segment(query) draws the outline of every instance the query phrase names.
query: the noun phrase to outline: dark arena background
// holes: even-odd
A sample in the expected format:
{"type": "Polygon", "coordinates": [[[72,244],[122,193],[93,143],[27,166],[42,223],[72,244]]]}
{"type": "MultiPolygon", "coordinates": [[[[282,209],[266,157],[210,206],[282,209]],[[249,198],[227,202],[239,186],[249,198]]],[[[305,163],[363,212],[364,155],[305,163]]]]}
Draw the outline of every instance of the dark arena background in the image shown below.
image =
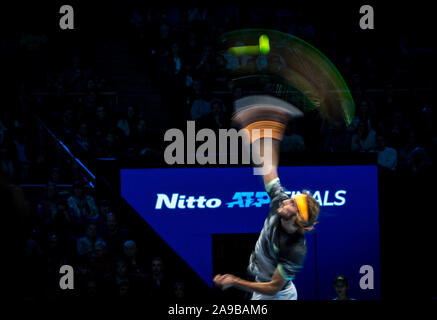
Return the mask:
{"type": "MultiPolygon", "coordinates": [[[[1,254],[9,269],[4,280],[11,283],[10,297],[33,304],[52,302],[139,302],[144,305],[215,301],[222,303],[248,303],[251,295],[233,288],[222,291],[212,284],[214,274],[231,273],[248,280],[247,263],[269,209],[261,180],[248,165],[167,165],[164,160],[166,131],[175,127],[186,133],[188,121],[195,121],[196,128],[230,129],[233,102],[242,92],[227,85],[221,72],[228,67],[216,52],[219,36],[230,31],[254,28],[270,29],[294,35],[315,46],[338,68],[355,102],[355,114],[350,127],[334,127],[313,113],[289,124],[281,148],[280,173],[283,184],[290,192],[310,188],[321,204],[320,222],[307,238],[308,253],[303,270],[295,278],[299,300],[333,300],[337,295],[333,282],[341,274],[349,280],[349,296],[358,300],[434,300],[437,296],[435,248],[435,182],[432,167],[436,160],[435,103],[437,97],[435,21],[428,4],[386,5],[365,2],[316,4],[311,1],[281,3],[259,2],[248,4],[189,2],[183,4],[109,0],[105,1],[42,1],[17,3],[3,11],[1,43],[2,73],[0,127],[1,193],[4,230],[14,232],[4,244],[9,248],[1,254]],[[209,198],[206,208],[180,208],[172,198],[174,194],[209,198]],[[66,3],[74,9],[74,30],[61,30],[59,9],[66,3]],[[360,7],[367,4],[374,8],[374,29],[360,29],[360,7]],[[60,288],[60,268],[66,264],[74,269],[74,289],[60,288]],[[363,267],[372,269],[372,288],[362,288],[363,267]]],[[[268,59],[267,64],[281,63],[268,59]]]]}

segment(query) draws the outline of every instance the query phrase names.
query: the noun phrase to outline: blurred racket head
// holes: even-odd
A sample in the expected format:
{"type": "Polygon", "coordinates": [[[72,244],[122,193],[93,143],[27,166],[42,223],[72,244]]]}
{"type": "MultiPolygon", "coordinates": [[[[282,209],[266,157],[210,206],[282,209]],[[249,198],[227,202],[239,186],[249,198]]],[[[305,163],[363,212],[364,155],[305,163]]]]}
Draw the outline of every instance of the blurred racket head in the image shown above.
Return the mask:
{"type": "Polygon", "coordinates": [[[277,31],[265,29],[244,29],[223,34],[220,38],[218,53],[226,63],[223,72],[230,89],[241,88],[246,96],[240,97],[234,102],[234,119],[242,119],[241,112],[247,113],[248,106],[257,106],[258,114],[270,112],[269,108],[261,107],[262,103],[258,103],[252,99],[243,99],[248,96],[264,96],[279,99],[283,102],[282,107],[278,105],[280,109],[289,111],[287,117],[298,117],[313,111],[318,112],[322,118],[334,125],[349,125],[354,117],[355,105],[349,90],[342,76],[330,60],[316,48],[298,37],[277,31]]]}
{"type": "Polygon", "coordinates": [[[262,121],[271,121],[283,124],[285,127],[291,118],[298,118],[303,116],[303,112],[292,104],[282,99],[268,95],[249,95],[238,99],[234,103],[234,113],[232,120],[235,126],[242,128],[252,123],[262,121]]]}

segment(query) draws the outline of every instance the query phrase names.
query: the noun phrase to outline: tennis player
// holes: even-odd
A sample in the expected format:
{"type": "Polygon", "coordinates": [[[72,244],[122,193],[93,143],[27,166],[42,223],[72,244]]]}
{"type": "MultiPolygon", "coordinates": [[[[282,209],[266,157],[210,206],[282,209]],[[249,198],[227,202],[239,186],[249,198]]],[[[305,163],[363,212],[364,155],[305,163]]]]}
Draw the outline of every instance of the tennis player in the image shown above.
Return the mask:
{"type": "MultiPolygon", "coordinates": [[[[250,257],[248,270],[254,277],[255,281],[248,281],[230,274],[216,275],[213,280],[215,285],[223,289],[233,287],[253,293],[251,300],[297,300],[297,291],[292,281],[302,267],[307,249],[305,243],[305,233],[313,229],[319,214],[319,203],[306,191],[290,197],[282,186],[279,178],[277,169],[279,157],[279,147],[283,132],[283,128],[273,128],[273,137],[261,137],[259,143],[251,145],[258,148],[259,156],[263,156],[267,152],[271,152],[272,156],[263,159],[270,159],[271,163],[263,163],[263,166],[268,166],[269,170],[264,171],[263,179],[265,188],[271,198],[269,214],[265,221],[254,250],[250,257]],[[273,138],[271,143],[264,143],[266,139],[273,138]]],[[[252,124],[252,128],[257,126],[252,124]]]]}

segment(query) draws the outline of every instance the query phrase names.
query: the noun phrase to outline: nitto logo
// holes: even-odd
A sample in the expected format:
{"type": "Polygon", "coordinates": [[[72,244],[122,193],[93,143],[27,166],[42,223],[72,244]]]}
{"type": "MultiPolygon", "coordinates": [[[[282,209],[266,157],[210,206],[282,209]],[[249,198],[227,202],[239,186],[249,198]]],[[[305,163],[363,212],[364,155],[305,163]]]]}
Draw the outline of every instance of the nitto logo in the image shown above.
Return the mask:
{"type": "MultiPolygon", "coordinates": [[[[170,198],[167,194],[157,194],[157,199],[155,209],[162,209],[163,205],[169,209],[176,209],[217,208],[221,206],[222,202],[219,198],[214,198],[208,199],[204,196],[191,196],[181,195],[177,193],[173,193],[170,198]]],[[[236,192],[232,198],[232,201],[226,203],[227,208],[238,208],[261,207],[270,203],[270,198],[265,190],[264,192],[236,192]]],[[[343,206],[346,202],[345,196],[347,191],[343,190],[337,190],[334,194],[334,199],[332,199],[332,194],[327,190],[322,193],[316,190],[313,194],[314,199],[318,202],[320,206],[343,206]]],[[[291,196],[301,193],[298,191],[295,191],[286,193],[291,196]]]]}
{"type": "Polygon", "coordinates": [[[166,194],[157,194],[157,200],[156,204],[155,209],[162,209],[163,203],[169,209],[184,209],[189,208],[187,209],[202,208],[218,208],[221,204],[221,200],[217,198],[212,198],[207,200],[204,196],[200,196],[196,198],[193,196],[189,196],[187,199],[185,195],[180,195],[177,193],[173,193],[170,200],[166,194]]]}

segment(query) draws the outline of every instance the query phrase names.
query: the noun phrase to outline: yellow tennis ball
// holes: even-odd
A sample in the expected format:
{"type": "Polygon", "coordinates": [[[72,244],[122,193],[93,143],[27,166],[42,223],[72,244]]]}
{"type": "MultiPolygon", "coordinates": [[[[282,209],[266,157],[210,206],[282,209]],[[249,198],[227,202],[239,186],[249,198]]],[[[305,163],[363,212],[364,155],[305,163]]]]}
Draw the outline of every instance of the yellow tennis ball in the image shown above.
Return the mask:
{"type": "Polygon", "coordinates": [[[259,41],[259,50],[261,54],[265,55],[269,53],[270,49],[269,39],[268,36],[263,34],[263,35],[260,36],[259,41]]]}

